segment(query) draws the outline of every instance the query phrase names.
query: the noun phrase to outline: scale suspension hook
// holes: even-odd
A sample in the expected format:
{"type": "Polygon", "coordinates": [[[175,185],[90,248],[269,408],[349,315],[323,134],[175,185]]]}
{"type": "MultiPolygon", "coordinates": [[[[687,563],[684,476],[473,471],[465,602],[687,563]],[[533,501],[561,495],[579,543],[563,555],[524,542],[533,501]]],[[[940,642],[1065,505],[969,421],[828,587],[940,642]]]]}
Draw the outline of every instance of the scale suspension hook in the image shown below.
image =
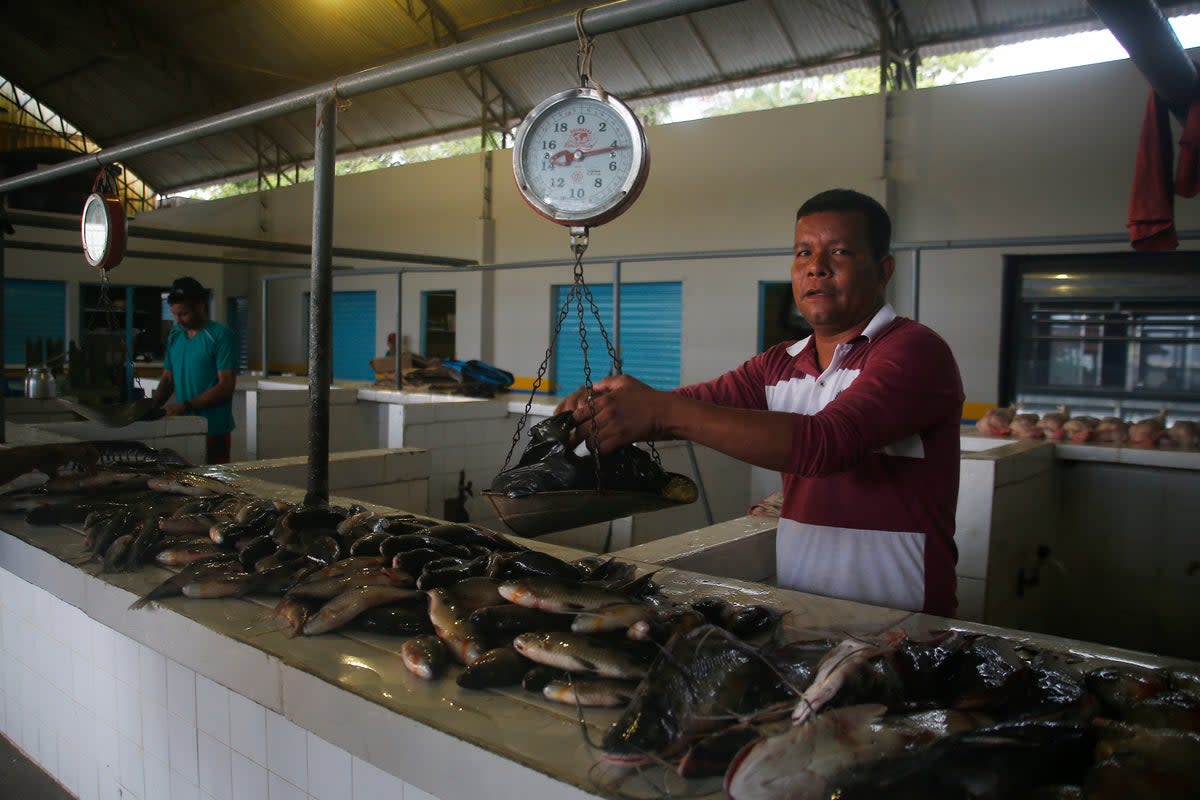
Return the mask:
{"type": "Polygon", "coordinates": [[[588,227],[584,226],[573,226],[569,227],[571,248],[577,258],[581,258],[583,254],[586,250],[589,242],[588,231],[588,227]]]}

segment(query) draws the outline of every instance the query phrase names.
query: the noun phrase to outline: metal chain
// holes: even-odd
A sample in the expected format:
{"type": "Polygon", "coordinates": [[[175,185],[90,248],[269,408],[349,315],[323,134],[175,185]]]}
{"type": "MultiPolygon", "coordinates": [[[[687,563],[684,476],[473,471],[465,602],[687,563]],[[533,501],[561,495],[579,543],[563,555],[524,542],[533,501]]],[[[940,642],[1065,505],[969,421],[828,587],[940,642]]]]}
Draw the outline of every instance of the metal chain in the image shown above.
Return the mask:
{"type": "Polygon", "coordinates": [[[523,430],[531,412],[532,403],[540,387],[552,356],[554,346],[561,330],[562,325],[569,311],[576,289],[574,283],[559,312],[550,341],[533,383],[523,414],[519,420],[501,471],[507,470],[513,453],[521,438],[523,430]]]}
{"type": "MultiPolygon", "coordinates": [[[[589,303],[594,306],[594,300],[589,289],[584,282],[580,252],[575,264],[574,279],[577,312],[579,323],[579,331],[584,373],[584,384],[591,428],[586,438],[592,455],[596,474],[597,490],[602,490],[602,477],[600,463],[598,436],[598,423],[595,412],[593,385],[589,360],[589,347],[586,331],[586,321],[583,304],[584,294],[588,295],[589,303]]],[[[604,333],[602,323],[600,332],[604,333]]],[[[607,342],[607,334],[603,335],[607,342]]]]}
{"type": "MultiPolygon", "coordinates": [[[[606,346],[612,365],[612,374],[621,375],[623,363],[616,351],[613,343],[609,337],[600,314],[598,306],[591,291],[584,285],[584,289],[589,303],[592,315],[597,321],[599,330],[606,346]]],[[[654,462],[661,467],[662,463],[661,457],[652,441],[646,441],[652,455],[654,462]]]]}

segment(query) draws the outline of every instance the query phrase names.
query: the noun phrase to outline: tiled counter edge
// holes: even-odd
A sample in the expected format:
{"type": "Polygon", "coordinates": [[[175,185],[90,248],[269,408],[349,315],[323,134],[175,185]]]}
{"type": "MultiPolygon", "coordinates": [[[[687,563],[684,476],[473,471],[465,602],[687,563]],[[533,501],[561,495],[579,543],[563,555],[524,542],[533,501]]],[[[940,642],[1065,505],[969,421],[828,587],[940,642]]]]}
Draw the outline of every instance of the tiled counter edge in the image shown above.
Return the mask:
{"type": "Polygon", "coordinates": [[[307,800],[422,800],[480,796],[483,791],[527,797],[584,798],[592,795],[372,702],[290,666],[266,652],[230,638],[169,609],[132,614],[126,609],[136,595],[88,574],[13,535],[0,532],[0,730],[77,797],[131,800],[307,800]]]}

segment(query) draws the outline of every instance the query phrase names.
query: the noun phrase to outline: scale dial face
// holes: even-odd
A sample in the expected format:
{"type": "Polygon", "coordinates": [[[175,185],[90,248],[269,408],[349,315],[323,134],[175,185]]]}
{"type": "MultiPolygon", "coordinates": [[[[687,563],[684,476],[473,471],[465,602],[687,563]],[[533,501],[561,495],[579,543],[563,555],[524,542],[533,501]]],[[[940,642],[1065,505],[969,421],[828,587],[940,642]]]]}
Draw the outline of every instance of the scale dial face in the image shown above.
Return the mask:
{"type": "Polygon", "coordinates": [[[90,266],[106,270],[118,265],[124,254],[126,238],[124,211],[119,199],[94,192],[86,199],[81,219],[81,233],[84,256],[90,266]]]}
{"type": "Polygon", "coordinates": [[[536,212],[556,223],[572,226],[593,226],[611,220],[627,209],[641,192],[649,171],[649,154],[642,127],[630,109],[614,97],[591,88],[576,88],[554,95],[534,107],[516,133],[513,164],[517,185],[524,198],[536,212]]]}

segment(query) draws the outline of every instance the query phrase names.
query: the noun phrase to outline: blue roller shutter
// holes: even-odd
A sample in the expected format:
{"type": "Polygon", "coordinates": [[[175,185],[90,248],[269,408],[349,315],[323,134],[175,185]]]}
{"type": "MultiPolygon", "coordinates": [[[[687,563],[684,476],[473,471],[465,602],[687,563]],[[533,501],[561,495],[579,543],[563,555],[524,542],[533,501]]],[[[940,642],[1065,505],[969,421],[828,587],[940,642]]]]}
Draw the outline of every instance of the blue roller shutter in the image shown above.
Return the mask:
{"type": "MultiPolygon", "coordinates": [[[[552,377],[553,376],[556,394],[567,394],[584,384],[583,356],[579,333],[579,317],[574,299],[555,345],[552,377]]],[[[588,359],[593,382],[610,373],[611,363],[598,324],[585,297],[584,304],[584,315],[588,346],[588,359]]],[[[589,284],[606,331],[612,331],[612,286],[607,284],[589,284]]],[[[557,316],[571,289],[570,285],[554,286],[554,303],[551,311],[553,320],[557,320],[557,316]]]]}
{"type": "Polygon", "coordinates": [[[681,283],[677,282],[622,284],[620,301],[621,309],[621,322],[620,335],[624,372],[634,376],[656,389],[665,390],[677,388],[680,384],[681,342],[681,283]]]}
{"type": "Polygon", "coordinates": [[[376,314],[376,293],[372,291],[334,292],[332,309],[333,339],[333,374],[335,379],[373,381],[375,375],[368,362],[375,356],[376,314]]]}
{"type": "Polygon", "coordinates": [[[5,279],[4,315],[3,320],[5,338],[4,363],[26,365],[25,338],[59,339],[66,348],[66,282],[17,279],[5,279]]]}
{"type": "MultiPolygon", "coordinates": [[[[624,372],[640,379],[657,389],[670,389],[679,386],[681,342],[681,284],[677,282],[621,284],[621,354],[624,372]]],[[[573,302],[555,347],[553,370],[556,392],[563,395],[582,385],[584,378],[582,349],[579,344],[577,312],[573,302]]],[[[611,364],[596,321],[585,301],[584,305],[590,364],[594,381],[608,374],[611,364]]],[[[606,330],[612,335],[612,284],[589,284],[606,330]]],[[[554,286],[554,305],[552,311],[555,319],[570,290],[570,285],[554,286]]]]}

